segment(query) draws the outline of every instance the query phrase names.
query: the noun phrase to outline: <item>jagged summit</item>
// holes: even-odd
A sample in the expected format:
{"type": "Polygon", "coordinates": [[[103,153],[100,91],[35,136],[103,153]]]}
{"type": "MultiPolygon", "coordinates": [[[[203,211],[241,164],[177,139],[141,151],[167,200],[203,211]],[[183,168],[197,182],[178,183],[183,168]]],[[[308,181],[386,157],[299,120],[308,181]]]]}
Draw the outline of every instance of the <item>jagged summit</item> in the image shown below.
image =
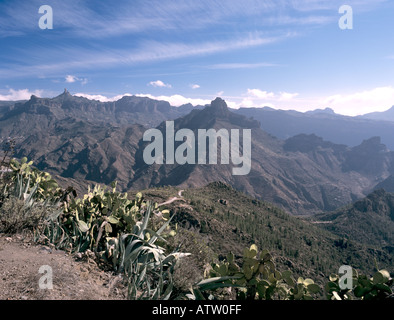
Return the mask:
{"type": "Polygon", "coordinates": [[[235,128],[235,126],[243,128],[260,128],[260,123],[255,120],[246,118],[245,116],[233,113],[227,106],[226,101],[218,97],[210,103],[206,105],[204,109],[194,109],[188,114],[183,117],[176,119],[175,124],[176,128],[187,128],[191,129],[214,128],[216,126],[224,128],[235,128]]]}
{"type": "Polygon", "coordinates": [[[210,105],[207,106],[208,110],[214,114],[212,115],[218,116],[222,115],[227,115],[229,112],[226,102],[222,99],[218,97],[216,99],[212,101],[210,105]]]}
{"type": "Polygon", "coordinates": [[[381,137],[377,136],[375,136],[368,139],[362,141],[362,143],[358,146],[357,147],[358,150],[363,151],[367,153],[375,153],[388,152],[386,145],[381,143],[381,137]]]}
{"type": "Polygon", "coordinates": [[[217,108],[223,109],[227,109],[227,105],[225,101],[225,100],[221,99],[223,98],[217,97],[216,99],[211,102],[211,106],[217,108]]]}
{"type": "Polygon", "coordinates": [[[53,98],[52,100],[59,102],[62,102],[67,100],[81,98],[79,97],[75,97],[65,88],[62,94],[59,95],[53,98]]]}
{"type": "Polygon", "coordinates": [[[68,90],[66,89],[68,88],[65,88],[62,94],[61,94],[57,97],[61,97],[64,96],[62,97],[68,96],[66,97],[72,96],[68,90]]]}

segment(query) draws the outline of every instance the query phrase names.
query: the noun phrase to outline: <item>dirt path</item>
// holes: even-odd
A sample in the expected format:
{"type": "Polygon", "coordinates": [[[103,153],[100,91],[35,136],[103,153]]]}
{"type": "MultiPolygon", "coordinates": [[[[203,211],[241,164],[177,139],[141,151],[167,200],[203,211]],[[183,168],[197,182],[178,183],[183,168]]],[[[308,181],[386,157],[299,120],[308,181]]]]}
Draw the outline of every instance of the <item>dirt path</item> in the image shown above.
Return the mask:
{"type": "Polygon", "coordinates": [[[185,190],[181,190],[178,192],[178,196],[180,197],[173,197],[166,201],[162,203],[158,204],[159,207],[165,205],[166,205],[178,200],[184,200],[182,196],[182,192],[185,190]]]}
{"type": "Polygon", "coordinates": [[[0,234],[0,300],[101,300],[124,299],[126,291],[120,278],[110,273],[100,270],[94,262],[76,261],[75,257],[63,251],[53,249],[46,246],[33,244],[21,236],[6,237],[4,234],[0,234]],[[49,277],[52,272],[52,289],[48,288],[51,282],[49,277]]]}

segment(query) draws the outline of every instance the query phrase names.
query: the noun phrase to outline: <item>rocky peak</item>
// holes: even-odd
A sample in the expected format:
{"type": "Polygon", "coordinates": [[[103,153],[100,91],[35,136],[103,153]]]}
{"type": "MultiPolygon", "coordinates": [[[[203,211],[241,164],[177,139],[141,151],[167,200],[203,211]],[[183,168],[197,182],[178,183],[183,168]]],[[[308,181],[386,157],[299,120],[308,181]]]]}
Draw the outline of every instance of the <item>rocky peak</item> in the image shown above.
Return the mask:
{"type": "Polygon", "coordinates": [[[212,115],[219,116],[224,116],[228,115],[229,111],[226,102],[222,99],[218,97],[216,99],[212,101],[210,106],[208,106],[209,111],[212,112],[212,115]]]}
{"type": "Polygon", "coordinates": [[[35,102],[40,98],[35,95],[31,95],[30,100],[31,102],[35,102]]]}
{"type": "Polygon", "coordinates": [[[65,88],[63,92],[63,93],[58,96],[52,99],[54,100],[63,101],[68,100],[74,98],[66,88],[65,88]]]}
{"type": "Polygon", "coordinates": [[[386,146],[385,145],[381,143],[381,138],[376,136],[369,139],[365,140],[358,146],[354,148],[356,150],[360,152],[373,153],[377,153],[386,152],[388,151],[386,146]]]}

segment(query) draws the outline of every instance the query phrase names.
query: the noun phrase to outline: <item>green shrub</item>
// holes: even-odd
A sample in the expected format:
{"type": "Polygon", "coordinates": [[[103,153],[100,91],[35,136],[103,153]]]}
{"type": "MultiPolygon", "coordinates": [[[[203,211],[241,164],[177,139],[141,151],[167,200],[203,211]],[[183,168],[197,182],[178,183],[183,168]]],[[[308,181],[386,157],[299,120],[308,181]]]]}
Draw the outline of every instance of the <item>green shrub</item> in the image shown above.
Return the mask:
{"type": "Polygon", "coordinates": [[[279,272],[276,268],[271,255],[266,249],[258,253],[257,245],[253,245],[249,248],[245,248],[242,260],[240,265],[235,262],[233,253],[229,253],[226,259],[219,264],[213,263],[207,279],[201,281],[193,286],[192,293],[187,296],[191,299],[210,299],[217,298],[211,292],[221,288],[229,288],[234,290],[236,299],[245,300],[243,299],[253,300],[257,299],[262,300],[284,299],[287,300],[311,300],[320,290],[319,286],[315,284],[313,280],[300,278],[296,281],[292,276],[290,271],[279,272]]]}
{"type": "Polygon", "coordinates": [[[25,201],[12,196],[12,197],[5,199],[0,209],[0,232],[9,234],[16,233],[20,232],[25,229],[32,230],[36,229],[40,224],[45,216],[48,214],[48,207],[42,204],[37,204],[33,206],[26,206],[25,201]]]}

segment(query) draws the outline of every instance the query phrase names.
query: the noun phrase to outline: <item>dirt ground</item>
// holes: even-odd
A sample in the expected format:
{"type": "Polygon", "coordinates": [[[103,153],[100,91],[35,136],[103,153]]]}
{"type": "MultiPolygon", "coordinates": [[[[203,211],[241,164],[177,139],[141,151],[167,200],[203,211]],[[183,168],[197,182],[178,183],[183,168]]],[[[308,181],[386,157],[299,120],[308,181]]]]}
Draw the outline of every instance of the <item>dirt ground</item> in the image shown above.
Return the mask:
{"type": "Polygon", "coordinates": [[[10,237],[0,233],[0,300],[124,300],[126,295],[126,288],[121,278],[110,272],[105,272],[98,267],[93,260],[86,257],[78,257],[50,247],[33,243],[27,235],[14,235],[10,237]],[[52,289],[48,288],[51,283],[49,275],[52,274],[52,289]]]}

